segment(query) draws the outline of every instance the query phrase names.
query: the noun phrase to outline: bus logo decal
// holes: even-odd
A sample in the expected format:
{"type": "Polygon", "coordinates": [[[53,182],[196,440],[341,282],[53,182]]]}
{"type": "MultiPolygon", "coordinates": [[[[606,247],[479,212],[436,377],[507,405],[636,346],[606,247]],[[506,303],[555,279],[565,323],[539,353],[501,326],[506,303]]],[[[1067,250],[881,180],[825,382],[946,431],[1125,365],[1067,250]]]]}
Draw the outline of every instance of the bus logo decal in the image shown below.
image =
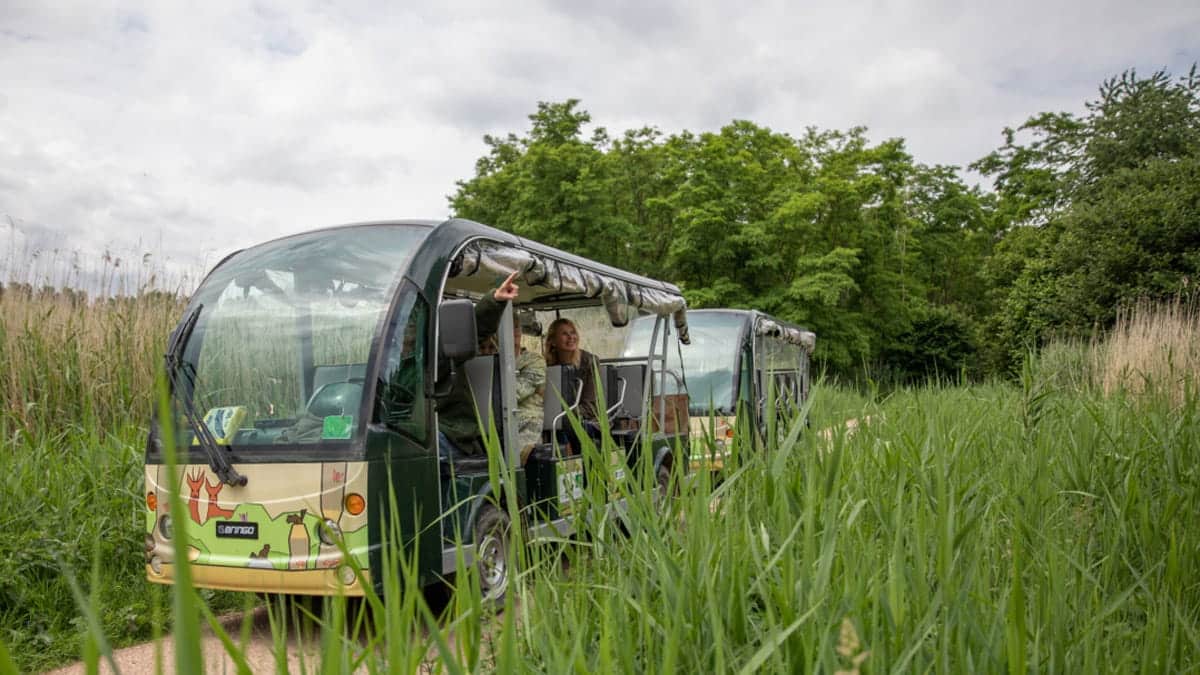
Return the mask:
{"type": "Polygon", "coordinates": [[[258,524],[253,522],[220,521],[216,523],[216,533],[217,537],[248,539],[258,539],[258,524]]]}

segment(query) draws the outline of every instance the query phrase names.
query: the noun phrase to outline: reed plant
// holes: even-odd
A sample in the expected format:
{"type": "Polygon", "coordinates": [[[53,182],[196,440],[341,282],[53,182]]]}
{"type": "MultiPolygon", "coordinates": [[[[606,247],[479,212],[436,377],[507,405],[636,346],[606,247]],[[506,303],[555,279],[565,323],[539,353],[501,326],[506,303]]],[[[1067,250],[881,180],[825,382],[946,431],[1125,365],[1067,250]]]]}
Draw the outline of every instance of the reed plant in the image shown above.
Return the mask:
{"type": "MultiPolygon", "coordinates": [[[[900,390],[877,402],[817,387],[812,406],[839,405],[876,421],[821,436],[797,422],[762,452],[739,452],[740,463],[719,484],[700,476],[667,500],[654,499],[646,476],[635,476],[626,489],[626,520],[581,520],[582,537],[527,548],[516,536],[511,560],[520,568],[500,613],[477,599],[478,579],[466,564],[452,583],[459,590],[439,614],[418,591],[409,551],[392,552],[382,595],[358,606],[335,599],[312,618],[322,671],[533,672],[1185,672],[1200,667],[1200,420],[1197,395],[1189,393],[1181,403],[1075,391],[1032,383],[900,390]]],[[[175,588],[194,613],[205,615],[203,598],[188,588],[175,588]]]]}
{"type": "MultiPolygon", "coordinates": [[[[1018,384],[910,388],[866,396],[825,384],[815,386],[809,428],[801,422],[775,433],[761,452],[739,437],[733,465],[720,483],[698,476],[662,498],[650,474],[636,472],[621,490],[627,515],[580,520],[581,537],[527,546],[517,528],[509,558],[518,574],[499,609],[479,600],[476,572],[461,559],[450,602],[439,608],[420,591],[411,549],[389,546],[382,592],[359,603],[334,598],[309,616],[310,634],[297,637],[295,604],[269,610],[280,654],[292,638],[314,647],[318,662],[307,666],[324,671],[537,672],[1187,672],[1200,668],[1200,413],[1179,348],[1170,349],[1167,370],[1128,365],[1118,368],[1150,386],[1073,386],[1032,361],[1018,384]],[[872,421],[846,428],[847,418],[872,421]]],[[[171,629],[188,644],[207,623],[240,671],[248,668],[239,637],[226,634],[216,616],[243,599],[180,585],[167,589],[147,584],[142,571],[141,451],[162,344],[182,309],[178,297],[144,293],[132,299],[73,304],[65,294],[16,293],[9,287],[0,301],[3,459],[0,553],[0,641],[17,669],[38,671],[79,655],[96,665],[110,649],[171,629]]],[[[165,671],[199,671],[201,654],[184,648],[165,671]]],[[[1177,312],[1192,327],[1172,334],[1195,337],[1194,314],[1177,312]]],[[[599,506],[603,496],[586,490],[581,507],[599,506]]],[[[586,457],[597,468],[606,462],[603,445],[586,457]]],[[[1105,358],[1137,350],[1112,346],[1105,358]]],[[[1145,336],[1142,343],[1157,348],[1165,339],[1145,336]]],[[[501,506],[516,516],[511,494],[501,506]]]]}
{"type": "MultiPolygon", "coordinates": [[[[161,362],[166,338],[182,312],[184,297],[178,292],[161,290],[161,277],[125,275],[117,259],[109,256],[96,271],[56,264],[51,275],[38,266],[45,256],[30,257],[18,278],[37,280],[14,282],[11,268],[0,290],[0,483],[0,633],[20,671],[33,671],[79,655],[83,627],[94,620],[117,646],[149,638],[155,622],[152,604],[163,597],[161,589],[147,587],[137,554],[144,538],[136,515],[142,507],[142,454],[154,398],[154,372],[161,362]],[[81,614],[73,582],[86,592],[98,611],[81,614]],[[95,279],[90,293],[69,286],[85,277],[95,279]]],[[[219,609],[234,599],[205,591],[205,599],[219,609]]]]}
{"type": "Polygon", "coordinates": [[[1101,340],[1092,345],[1091,359],[1098,385],[1106,392],[1125,390],[1135,394],[1155,392],[1168,396],[1177,406],[1184,400],[1187,387],[1195,387],[1200,369],[1200,296],[1177,296],[1166,302],[1141,301],[1120,312],[1115,327],[1101,340]]]}
{"type": "Polygon", "coordinates": [[[0,431],[7,442],[14,443],[17,435],[36,443],[73,429],[88,430],[102,437],[131,425],[144,426],[152,407],[153,373],[162,356],[166,338],[182,313],[183,299],[176,294],[149,290],[134,296],[90,298],[81,293],[10,285],[0,297],[0,392],[0,431]]]}

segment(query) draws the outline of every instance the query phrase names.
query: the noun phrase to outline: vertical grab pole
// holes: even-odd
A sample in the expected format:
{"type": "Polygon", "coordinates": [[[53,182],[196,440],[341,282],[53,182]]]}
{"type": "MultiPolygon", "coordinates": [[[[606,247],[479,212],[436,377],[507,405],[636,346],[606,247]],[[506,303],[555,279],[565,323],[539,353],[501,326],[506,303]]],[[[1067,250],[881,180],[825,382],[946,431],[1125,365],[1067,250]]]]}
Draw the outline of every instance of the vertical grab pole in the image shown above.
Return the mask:
{"type": "Polygon", "coordinates": [[[511,303],[507,303],[502,313],[498,333],[498,340],[500,365],[501,397],[502,441],[504,445],[504,452],[509,468],[520,468],[520,449],[517,445],[517,411],[515,375],[516,367],[515,347],[513,338],[514,312],[511,303]]]}
{"type": "Polygon", "coordinates": [[[659,319],[664,325],[661,348],[662,366],[660,378],[659,399],[659,413],[660,427],[665,433],[666,419],[666,387],[668,338],[670,333],[670,323],[666,315],[661,315],[659,319]]]}
{"type": "Polygon", "coordinates": [[[659,329],[663,320],[659,315],[655,320],[650,342],[648,347],[647,366],[642,387],[643,406],[642,408],[643,414],[642,429],[643,433],[653,430],[653,425],[647,425],[644,418],[647,413],[654,419],[653,397],[654,387],[654,363],[658,358],[655,352],[655,346],[658,341],[659,329]]]}

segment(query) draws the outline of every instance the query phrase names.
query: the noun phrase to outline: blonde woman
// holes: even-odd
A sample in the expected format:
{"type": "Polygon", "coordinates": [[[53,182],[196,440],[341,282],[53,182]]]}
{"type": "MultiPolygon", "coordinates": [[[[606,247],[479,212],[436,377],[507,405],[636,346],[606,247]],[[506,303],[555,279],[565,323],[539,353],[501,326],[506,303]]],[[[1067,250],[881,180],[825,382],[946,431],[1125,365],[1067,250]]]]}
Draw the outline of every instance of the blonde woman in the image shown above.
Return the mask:
{"type": "MultiPolygon", "coordinates": [[[[568,318],[559,318],[550,324],[545,340],[544,353],[546,366],[561,365],[571,365],[577,368],[583,383],[582,393],[577,411],[581,419],[594,425],[598,417],[595,380],[598,364],[596,356],[579,347],[579,333],[574,323],[568,318]]],[[[592,430],[591,425],[584,425],[589,427],[589,434],[592,430]]]]}

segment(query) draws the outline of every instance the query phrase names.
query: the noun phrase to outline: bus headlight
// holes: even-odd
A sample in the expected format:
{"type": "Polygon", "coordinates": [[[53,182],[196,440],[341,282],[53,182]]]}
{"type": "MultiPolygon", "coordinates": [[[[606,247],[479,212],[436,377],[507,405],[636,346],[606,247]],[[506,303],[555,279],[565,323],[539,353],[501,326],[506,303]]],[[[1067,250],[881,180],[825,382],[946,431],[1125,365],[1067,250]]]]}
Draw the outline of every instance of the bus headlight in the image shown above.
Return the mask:
{"type": "Polygon", "coordinates": [[[359,493],[352,493],[346,497],[344,504],[347,511],[352,515],[356,516],[361,514],[365,509],[365,500],[359,493]]]}
{"type": "Polygon", "coordinates": [[[337,538],[340,538],[342,533],[339,526],[331,519],[325,519],[317,528],[318,537],[322,544],[328,546],[332,546],[336,544],[337,538]]]}
{"type": "Polygon", "coordinates": [[[162,537],[167,540],[171,540],[173,536],[173,523],[169,514],[164,514],[159,521],[159,531],[162,537]]]}

